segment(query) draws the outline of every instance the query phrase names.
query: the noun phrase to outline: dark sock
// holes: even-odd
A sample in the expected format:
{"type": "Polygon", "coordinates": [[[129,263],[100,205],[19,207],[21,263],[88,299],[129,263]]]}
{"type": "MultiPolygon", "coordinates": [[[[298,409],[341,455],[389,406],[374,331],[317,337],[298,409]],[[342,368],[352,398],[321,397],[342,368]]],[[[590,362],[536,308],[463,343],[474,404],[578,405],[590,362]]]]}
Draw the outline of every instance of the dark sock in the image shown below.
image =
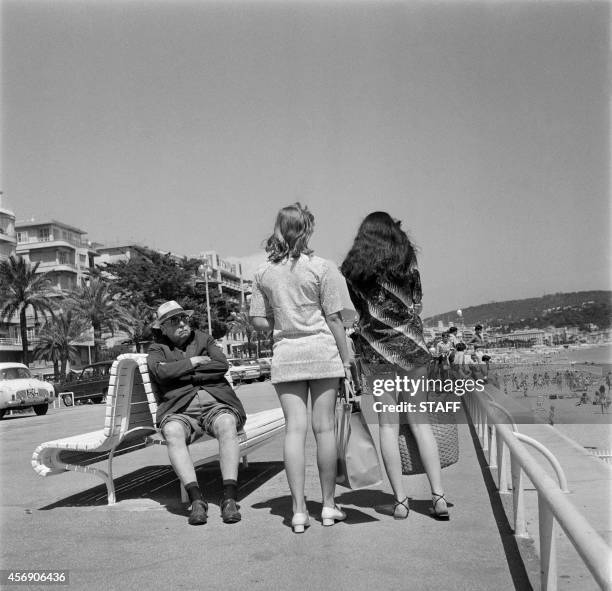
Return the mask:
{"type": "Polygon", "coordinates": [[[223,495],[224,499],[232,499],[236,500],[237,496],[237,481],[232,479],[223,480],[223,495]]]}
{"type": "Polygon", "coordinates": [[[185,485],[185,488],[191,502],[198,500],[203,500],[203,496],[201,491],[197,482],[194,481],[185,485]]]}

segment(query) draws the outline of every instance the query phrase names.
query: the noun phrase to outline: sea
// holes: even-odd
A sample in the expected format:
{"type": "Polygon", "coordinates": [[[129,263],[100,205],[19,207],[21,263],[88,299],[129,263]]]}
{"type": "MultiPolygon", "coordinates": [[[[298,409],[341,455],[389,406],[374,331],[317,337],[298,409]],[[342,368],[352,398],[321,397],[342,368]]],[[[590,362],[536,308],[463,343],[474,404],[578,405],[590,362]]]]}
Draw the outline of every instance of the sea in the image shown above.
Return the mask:
{"type": "Polygon", "coordinates": [[[564,352],[570,361],[579,362],[584,362],[600,364],[612,364],[612,343],[605,343],[607,344],[591,345],[584,346],[577,349],[566,349],[564,352]]]}

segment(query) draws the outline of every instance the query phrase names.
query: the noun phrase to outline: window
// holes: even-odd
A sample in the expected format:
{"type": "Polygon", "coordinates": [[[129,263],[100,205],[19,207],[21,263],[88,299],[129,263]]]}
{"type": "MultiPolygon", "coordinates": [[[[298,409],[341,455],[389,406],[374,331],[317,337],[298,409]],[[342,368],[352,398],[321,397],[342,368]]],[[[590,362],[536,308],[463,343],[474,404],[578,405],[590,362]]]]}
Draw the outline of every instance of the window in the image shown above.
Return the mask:
{"type": "Polygon", "coordinates": [[[19,379],[31,378],[32,376],[30,372],[27,368],[15,367],[10,367],[0,371],[0,379],[6,380],[19,379]]]}
{"type": "Polygon", "coordinates": [[[25,241],[25,237],[24,233],[21,232],[17,232],[16,234],[17,238],[17,242],[20,243],[25,241]]]}
{"type": "Polygon", "coordinates": [[[47,227],[42,227],[44,228],[39,228],[38,233],[38,240],[42,242],[51,240],[50,239],[50,235],[49,228],[47,227]]]}

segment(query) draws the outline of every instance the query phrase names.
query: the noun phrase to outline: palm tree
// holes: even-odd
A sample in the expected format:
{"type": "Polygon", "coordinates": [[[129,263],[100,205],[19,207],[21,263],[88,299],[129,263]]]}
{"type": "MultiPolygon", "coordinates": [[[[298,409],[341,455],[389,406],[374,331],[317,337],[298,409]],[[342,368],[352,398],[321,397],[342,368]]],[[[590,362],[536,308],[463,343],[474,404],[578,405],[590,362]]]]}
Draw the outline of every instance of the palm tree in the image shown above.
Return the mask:
{"type": "Polygon", "coordinates": [[[39,263],[31,264],[22,257],[17,255],[10,255],[8,259],[0,262],[0,319],[7,320],[17,313],[19,314],[20,329],[22,345],[22,355],[23,363],[29,365],[29,358],[26,313],[27,309],[31,307],[34,312],[35,322],[38,322],[38,315],[48,313],[53,316],[55,311],[51,297],[51,284],[46,273],[36,273],[39,263]]]}
{"type": "Polygon", "coordinates": [[[253,328],[248,315],[244,309],[239,312],[232,312],[231,319],[227,323],[229,333],[232,334],[242,333],[246,336],[247,352],[250,355],[252,341],[254,336],[257,335],[257,356],[259,356],[260,345],[259,338],[259,333],[253,328]]]}
{"type": "Polygon", "coordinates": [[[100,277],[92,277],[88,283],[78,288],[72,293],[67,294],[66,298],[69,304],[73,305],[78,316],[91,324],[94,332],[94,362],[99,361],[103,331],[114,334],[115,330],[124,324],[127,318],[126,311],[114,297],[110,289],[110,284],[100,277]]]}
{"type": "Polygon", "coordinates": [[[55,375],[61,379],[65,379],[67,362],[79,362],[78,348],[73,343],[87,328],[87,323],[76,315],[71,308],[66,311],[62,311],[56,314],[55,318],[45,325],[39,335],[40,341],[34,351],[34,358],[53,361],[55,375]]]}
{"type": "Polygon", "coordinates": [[[128,334],[130,338],[130,343],[134,344],[137,353],[140,353],[142,344],[151,340],[152,334],[150,326],[154,318],[154,311],[148,306],[142,302],[130,303],[126,308],[126,319],[121,323],[120,328],[128,334]]]}

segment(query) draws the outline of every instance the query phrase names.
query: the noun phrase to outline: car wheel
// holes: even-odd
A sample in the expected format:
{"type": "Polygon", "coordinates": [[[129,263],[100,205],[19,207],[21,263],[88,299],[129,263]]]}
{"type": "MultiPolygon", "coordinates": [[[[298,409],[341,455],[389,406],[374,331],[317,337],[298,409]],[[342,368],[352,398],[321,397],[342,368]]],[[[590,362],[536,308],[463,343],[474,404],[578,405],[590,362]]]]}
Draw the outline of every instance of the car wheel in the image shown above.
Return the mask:
{"type": "Polygon", "coordinates": [[[262,377],[261,375],[258,379],[259,382],[261,382],[265,381],[266,377],[262,375],[262,377]]]}
{"type": "Polygon", "coordinates": [[[4,417],[7,411],[7,409],[1,409],[0,412],[0,420],[4,417]]]}
{"type": "Polygon", "coordinates": [[[35,414],[40,416],[46,414],[48,410],[48,404],[39,404],[41,405],[37,405],[33,406],[33,411],[34,409],[35,414]]]}
{"type": "Polygon", "coordinates": [[[72,396],[68,395],[64,396],[62,396],[62,400],[64,404],[64,405],[68,407],[73,405],[73,401],[72,396]]]}

